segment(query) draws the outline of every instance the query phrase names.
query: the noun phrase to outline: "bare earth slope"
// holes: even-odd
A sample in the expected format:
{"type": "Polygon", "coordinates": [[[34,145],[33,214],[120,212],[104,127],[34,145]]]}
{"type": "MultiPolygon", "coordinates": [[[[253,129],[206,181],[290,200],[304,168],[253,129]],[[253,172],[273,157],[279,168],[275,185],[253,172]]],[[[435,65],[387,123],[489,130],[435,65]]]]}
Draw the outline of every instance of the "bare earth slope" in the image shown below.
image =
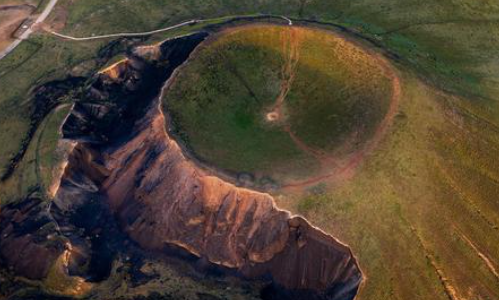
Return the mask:
{"type": "MultiPolygon", "coordinates": [[[[78,216],[63,218],[96,199],[103,205],[109,206],[121,229],[142,247],[149,250],[185,253],[195,256],[197,260],[225,272],[235,273],[247,279],[270,279],[272,286],[266,292],[268,297],[275,295],[289,299],[354,299],[362,279],[362,274],[355,258],[348,247],[331,236],[312,226],[306,220],[279,209],[270,195],[237,187],[218,178],[206,174],[184,156],[181,149],[165,130],[165,120],[159,105],[159,94],[165,81],[205,37],[204,32],[163,42],[154,51],[132,56],[95,75],[82,97],[84,101],[75,104],[63,127],[64,136],[78,142],[71,153],[52,206],[39,205],[39,210],[13,208],[3,212],[1,232],[8,235],[10,240],[27,240],[28,249],[56,247],[47,255],[40,254],[40,260],[25,267],[6,244],[0,245],[7,263],[24,276],[37,269],[36,280],[52,276],[50,266],[61,265],[75,274],[80,274],[77,261],[90,260],[91,266],[101,250],[95,247],[96,240],[79,239],[72,228],[78,216]],[[52,228],[42,232],[27,223],[26,215],[43,216],[49,224],[56,222],[52,228]],[[12,232],[10,223],[22,229],[12,232]],[[58,244],[51,243],[52,235],[57,237],[58,244]],[[38,238],[27,239],[32,234],[38,238]]],[[[83,289],[81,280],[76,277],[76,289],[63,288],[74,292],[83,289]]],[[[100,212],[94,211],[97,220],[100,212]]]]}
{"type": "Polygon", "coordinates": [[[357,265],[348,248],[324,233],[310,226],[307,221],[299,217],[292,217],[289,213],[276,208],[271,196],[236,187],[215,177],[205,175],[183,156],[177,144],[167,136],[164,130],[164,119],[157,109],[153,109],[136,136],[125,144],[104,154],[104,166],[110,172],[101,187],[108,195],[111,206],[117,213],[124,229],[133,239],[146,248],[160,250],[171,244],[184,248],[191,253],[228,268],[236,268],[249,277],[255,277],[269,272],[281,286],[293,289],[324,289],[344,285],[348,290],[358,285],[361,278],[357,265]]]}

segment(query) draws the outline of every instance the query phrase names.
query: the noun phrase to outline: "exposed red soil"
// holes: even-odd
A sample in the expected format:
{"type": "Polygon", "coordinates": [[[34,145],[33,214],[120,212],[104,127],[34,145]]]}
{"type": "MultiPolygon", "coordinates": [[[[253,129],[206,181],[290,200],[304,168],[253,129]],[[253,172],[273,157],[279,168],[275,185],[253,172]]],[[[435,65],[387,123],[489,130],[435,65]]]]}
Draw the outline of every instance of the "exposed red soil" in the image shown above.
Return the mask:
{"type": "MultiPolygon", "coordinates": [[[[160,102],[157,98],[155,103],[141,120],[137,122],[126,140],[108,147],[79,143],[71,155],[63,179],[71,183],[86,177],[85,181],[100,187],[99,191],[106,196],[106,200],[124,231],[143,248],[161,251],[168,245],[177,247],[213,264],[234,270],[247,278],[260,278],[268,275],[281,287],[292,289],[304,289],[323,292],[334,287],[334,293],[347,296],[355,293],[362,278],[362,274],[353,255],[348,247],[329,235],[314,227],[306,220],[276,207],[274,199],[268,194],[238,187],[219,178],[208,174],[186,157],[178,144],[171,138],[166,130],[165,118],[160,107],[160,102]]],[[[113,66],[116,72],[100,72],[100,81],[94,88],[100,87],[137,77],[141,71],[139,62],[135,64],[133,60],[123,61],[113,66]]]]}

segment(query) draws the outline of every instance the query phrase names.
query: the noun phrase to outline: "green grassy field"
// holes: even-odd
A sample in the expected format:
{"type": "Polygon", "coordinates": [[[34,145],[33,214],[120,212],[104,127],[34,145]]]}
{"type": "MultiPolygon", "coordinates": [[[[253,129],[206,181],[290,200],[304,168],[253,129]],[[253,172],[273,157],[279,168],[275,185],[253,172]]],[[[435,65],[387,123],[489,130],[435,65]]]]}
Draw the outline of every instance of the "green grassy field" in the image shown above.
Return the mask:
{"type": "Polygon", "coordinates": [[[236,34],[232,35],[226,40],[218,40],[198,53],[194,63],[188,64],[178,77],[164,99],[166,108],[170,112],[178,134],[200,158],[218,167],[237,172],[269,172],[290,162],[295,166],[311,160],[294,146],[287,133],[274,126],[267,125],[265,121],[265,109],[273,104],[279,92],[280,82],[279,75],[284,58],[279,54],[279,45],[280,32],[276,30],[262,35],[263,30],[256,32],[252,30],[256,35],[248,37],[236,34]]]}
{"type": "MultiPolygon", "coordinates": [[[[496,271],[499,267],[498,198],[499,113],[497,104],[499,88],[499,27],[497,23],[499,8],[497,1],[451,0],[447,1],[395,0],[330,1],[324,0],[304,1],[179,1],[141,0],[137,1],[99,0],[74,1],[62,0],[60,5],[68,5],[68,19],[64,32],[80,36],[112,32],[149,30],[193,18],[219,17],[239,14],[272,13],[342,25],[375,42],[399,57],[392,61],[399,70],[402,80],[402,100],[394,123],[375,151],[368,156],[350,179],[312,187],[303,194],[292,192],[276,196],[279,206],[304,215],[317,225],[350,245],[367,277],[358,299],[365,300],[427,299],[476,300],[499,299],[499,280],[496,271]]],[[[31,86],[53,79],[63,79],[68,72],[91,72],[99,67],[93,61],[107,41],[87,43],[65,42],[40,34],[21,44],[13,54],[0,62],[0,173],[4,172],[7,163],[20,147],[30,124],[31,86]]],[[[40,184],[36,173],[36,149],[46,149],[44,179],[56,160],[48,154],[56,143],[57,123],[63,111],[59,111],[41,124],[21,164],[9,180],[0,184],[0,201],[4,203],[18,199],[40,184]],[[42,143],[37,146],[40,134],[42,143]]]]}
{"type": "Polygon", "coordinates": [[[295,132],[297,137],[313,148],[325,151],[334,151],[342,147],[344,143],[353,143],[358,147],[366,140],[370,138],[387,112],[393,92],[391,78],[384,72],[380,62],[374,57],[340,37],[333,37],[322,31],[312,31],[297,37],[300,45],[296,77],[293,82],[285,103],[289,103],[288,110],[291,130],[295,132]]]}

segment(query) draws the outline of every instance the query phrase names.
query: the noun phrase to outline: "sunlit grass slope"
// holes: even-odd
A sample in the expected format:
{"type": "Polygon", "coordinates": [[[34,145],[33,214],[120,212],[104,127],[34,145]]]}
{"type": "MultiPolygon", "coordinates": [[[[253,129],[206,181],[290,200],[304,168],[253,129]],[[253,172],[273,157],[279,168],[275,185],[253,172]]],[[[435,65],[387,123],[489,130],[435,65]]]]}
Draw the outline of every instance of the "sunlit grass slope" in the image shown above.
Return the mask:
{"type": "Polygon", "coordinates": [[[499,295],[499,279],[497,271],[499,259],[498,210],[498,172],[497,149],[499,138],[497,125],[483,118],[483,112],[471,106],[465,100],[440,93],[409,76],[404,76],[403,95],[400,111],[387,137],[349,180],[319,185],[311,188],[303,194],[278,196],[279,205],[306,216],[316,224],[337,236],[352,246],[353,251],[357,254],[367,278],[366,284],[361,291],[360,299],[496,299],[499,295]]]}

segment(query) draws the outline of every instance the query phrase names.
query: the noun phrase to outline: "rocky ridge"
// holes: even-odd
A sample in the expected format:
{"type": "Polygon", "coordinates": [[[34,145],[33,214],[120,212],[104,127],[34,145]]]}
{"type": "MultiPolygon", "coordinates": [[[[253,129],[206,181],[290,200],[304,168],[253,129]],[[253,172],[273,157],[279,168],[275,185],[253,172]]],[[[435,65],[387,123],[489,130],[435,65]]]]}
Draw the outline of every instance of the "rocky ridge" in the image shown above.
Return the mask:
{"type": "MultiPolygon", "coordinates": [[[[353,299],[362,280],[362,274],[355,258],[348,247],[310,224],[303,218],[277,208],[271,195],[238,187],[202,170],[184,156],[180,147],[167,133],[165,118],[159,106],[159,96],[164,85],[178,67],[187,60],[190,54],[209,34],[203,32],[166,41],[153,48],[135,49],[128,58],[95,75],[81,100],[76,102],[63,127],[64,138],[78,142],[71,154],[57,194],[50,210],[60,217],[97,200],[96,210],[110,210],[101,220],[116,219],[121,230],[142,247],[149,250],[186,252],[210,266],[229,272],[234,272],[247,279],[269,279],[273,284],[262,294],[265,299],[353,299]]],[[[8,210],[2,210],[0,229],[2,235],[14,220],[8,210]]],[[[94,255],[99,249],[94,247],[92,244],[80,247],[90,255],[73,261],[96,260],[94,255]]],[[[10,265],[17,266],[15,257],[5,252],[6,246],[0,245],[2,255],[10,265]]],[[[44,278],[48,267],[42,266],[36,277],[44,278]]],[[[55,261],[58,255],[47,256],[46,264],[55,261]]],[[[26,275],[22,267],[16,267],[21,275],[26,275]]],[[[65,251],[63,246],[57,253],[61,255],[65,251]]]]}

